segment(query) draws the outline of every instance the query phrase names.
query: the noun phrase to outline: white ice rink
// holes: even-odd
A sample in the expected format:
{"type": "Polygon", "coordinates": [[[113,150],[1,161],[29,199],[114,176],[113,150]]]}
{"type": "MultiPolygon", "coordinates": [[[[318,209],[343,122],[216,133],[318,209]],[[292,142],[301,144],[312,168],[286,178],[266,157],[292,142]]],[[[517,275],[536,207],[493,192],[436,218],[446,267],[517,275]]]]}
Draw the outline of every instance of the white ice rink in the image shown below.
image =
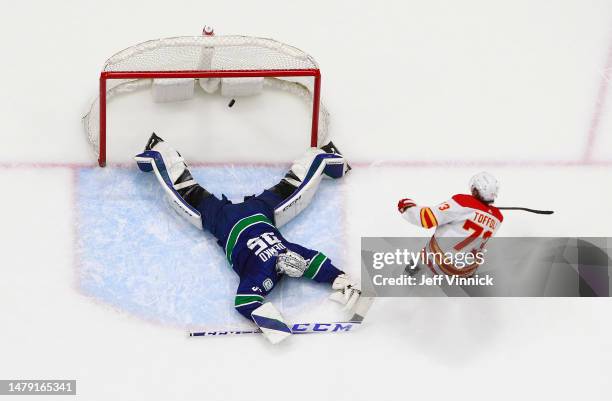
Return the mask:
{"type": "MultiPolygon", "coordinates": [[[[612,301],[608,299],[419,299],[381,299],[375,303],[361,332],[336,335],[295,336],[279,346],[269,346],[261,336],[189,339],[170,317],[161,323],[82,291],[78,267],[84,232],[102,239],[117,235],[104,230],[104,215],[86,201],[103,203],[107,197],[80,197],[84,180],[111,174],[138,174],[130,159],[154,129],[199,167],[252,165],[273,169],[283,168],[308,145],[308,114],[299,101],[273,94],[240,101],[230,110],[225,99],[199,99],[158,109],[143,92],[115,100],[110,107],[108,172],[99,172],[79,119],[96,93],[98,75],[105,59],[125,47],[153,38],[198,34],[204,24],[213,24],[218,34],[241,34],[276,38],[312,54],[321,66],[323,99],[331,114],[331,136],[355,168],[339,187],[342,192],[345,270],[358,273],[360,237],[427,235],[402,221],[394,206],[401,196],[410,196],[422,203],[436,203],[465,190],[470,175],[484,169],[496,174],[502,185],[498,203],[556,210],[551,217],[508,212],[499,236],[611,236],[612,172],[612,1],[316,1],[307,3],[270,1],[37,1],[3,3],[0,24],[2,43],[0,114],[0,224],[0,379],[77,379],[79,400],[364,400],[493,399],[608,400],[612,398],[612,301]],[[78,217],[83,210],[92,213],[92,223],[83,227],[78,217]]],[[[133,209],[135,198],[115,192],[112,196],[133,209]]],[[[145,249],[136,248],[122,256],[133,263],[145,249]]]]}

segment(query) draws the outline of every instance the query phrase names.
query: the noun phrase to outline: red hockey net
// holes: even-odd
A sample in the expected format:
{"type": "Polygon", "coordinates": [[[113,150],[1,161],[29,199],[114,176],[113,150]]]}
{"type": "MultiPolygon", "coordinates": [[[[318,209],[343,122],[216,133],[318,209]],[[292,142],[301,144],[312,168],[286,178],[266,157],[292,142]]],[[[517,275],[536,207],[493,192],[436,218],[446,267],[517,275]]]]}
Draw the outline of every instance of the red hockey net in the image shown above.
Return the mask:
{"type": "Polygon", "coordinates": [[[155,85],[159,80],[178,79],[194,79],[207,93],[216,90],[216,86],[231,78],[263,78],[262,87],[271,87],[290,92],[301,97],[312,105],[311,146],[321,145],[327,136],[327,119],[328,115],[320,101],[320,72],[317,64],[312,57],[297,48],[269,39],[240,36],[194,36],[169,38],[149,41],[128,48],[116,54],[107,60],[100,76],[100,85],[99,96],[92,104],[89,111],[83,119],[88,138],[98,157],[99,166],[105,166],[107,154],[107,140],[112,134],[107,131],[107,103],[116,95],[155,85]],[[310,77],[309,84],[297,81],[298,77],[310,77]]]}

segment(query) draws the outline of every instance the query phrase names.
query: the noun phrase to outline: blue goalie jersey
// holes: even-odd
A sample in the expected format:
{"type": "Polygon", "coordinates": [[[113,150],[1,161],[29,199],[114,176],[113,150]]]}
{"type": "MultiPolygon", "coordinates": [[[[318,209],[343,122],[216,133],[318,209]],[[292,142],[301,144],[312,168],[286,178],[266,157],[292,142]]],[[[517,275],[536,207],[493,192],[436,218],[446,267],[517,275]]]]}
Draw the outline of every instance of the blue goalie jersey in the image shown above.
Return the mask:
{"type": "Polygon", "coordinates": [[[241,314],[250,319],[252,311],[262,304],[266,295],[273,289],[283,275],[276,271],[276,255],[289,250],[299,254],[308,261],[308,266],[304,274],[305,277],[318,282],[332,283],[343,272],[336,268],[324,254],[287,241],[274,224],[274,208],[282,199],[272,192],[264,191],[261,195],[248,197],[241,203],[233,204],[224,196],[220,199],[212,195],[205,198],[197,208],[201,214],[204,229],[210,231],[217,239],[219,245],[223,248],[227,261],[240,278],[240,282],[235,299],[235,307],[241,314]]]}

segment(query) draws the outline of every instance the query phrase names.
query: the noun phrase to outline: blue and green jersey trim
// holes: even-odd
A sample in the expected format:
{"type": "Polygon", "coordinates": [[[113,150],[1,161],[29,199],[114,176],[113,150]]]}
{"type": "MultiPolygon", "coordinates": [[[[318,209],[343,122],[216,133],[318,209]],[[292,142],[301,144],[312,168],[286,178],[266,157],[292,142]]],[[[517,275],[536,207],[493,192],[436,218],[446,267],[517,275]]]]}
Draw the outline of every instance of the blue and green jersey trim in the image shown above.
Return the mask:
{"type": "Polygon", "coordinates": [[[327,256],[320,252],[315,255],[315,256],[311,261],[308,267],[304,273],[304,276],[310,279],[314,279],[319,272],[322,266],[327,259],[327,256]]]}
{"type": "Polygon", "coordinates": [[[265,215],[261,214],[256,214],[244,218],[235,223],[230,231],[225,248],[226,257],[228,261],[228,263],[232,264],[232,254],[235,247],[241,234],[248,228],[252,226],[260,223],[267,224],[275,228],[273,224],[265,215]]]}

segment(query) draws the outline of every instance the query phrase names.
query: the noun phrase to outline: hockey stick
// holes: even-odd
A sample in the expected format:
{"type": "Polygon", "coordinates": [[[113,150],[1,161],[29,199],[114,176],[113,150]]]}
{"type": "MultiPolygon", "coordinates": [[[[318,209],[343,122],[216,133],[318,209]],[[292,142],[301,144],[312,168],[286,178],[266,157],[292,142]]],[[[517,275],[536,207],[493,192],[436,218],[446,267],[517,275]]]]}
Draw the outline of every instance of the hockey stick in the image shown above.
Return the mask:
{"type": "MultiPolygon", "coordinates": [[[[320,322],[298,323],[291,325],[292,334],[328,333],[331,332],[343,332],[354,331],[360,327],[362,322],[350,321],[343,322],[320,322]]],[[[256,328],[251,330],[235,330],[213,331],[198,331],[189,333],[189,337],[210,336],[231,336],[249,334],[262,334],[261,329],[256,328]]]]}
{"type": "MultiPolygon", "coordinates": [[[[354,331],[360,328],[367,313],[373,301],[372,297],[362,297],[358,302],[353,315],[348,321],[328,322],[318,322],[296,323],[291,325],[292,334],[310,334],[323,333],[346,332],[354,331]]],[[[232,336],[250,334],[262,334],[261,329],[255,328],[250,330],[242,330],[204,331],[195,331],[189,332],[189,337],[214,336],[232,336]]]]}
{"type": "Polygon", "coordinates": [[[497,209],[502,210],[518,210],[525,211],[537,214],[542,214],[549,215],[554,213],[554,211],[546,210],[541,210],[533,209],[522,207],[497,207],[497,209]]]}

